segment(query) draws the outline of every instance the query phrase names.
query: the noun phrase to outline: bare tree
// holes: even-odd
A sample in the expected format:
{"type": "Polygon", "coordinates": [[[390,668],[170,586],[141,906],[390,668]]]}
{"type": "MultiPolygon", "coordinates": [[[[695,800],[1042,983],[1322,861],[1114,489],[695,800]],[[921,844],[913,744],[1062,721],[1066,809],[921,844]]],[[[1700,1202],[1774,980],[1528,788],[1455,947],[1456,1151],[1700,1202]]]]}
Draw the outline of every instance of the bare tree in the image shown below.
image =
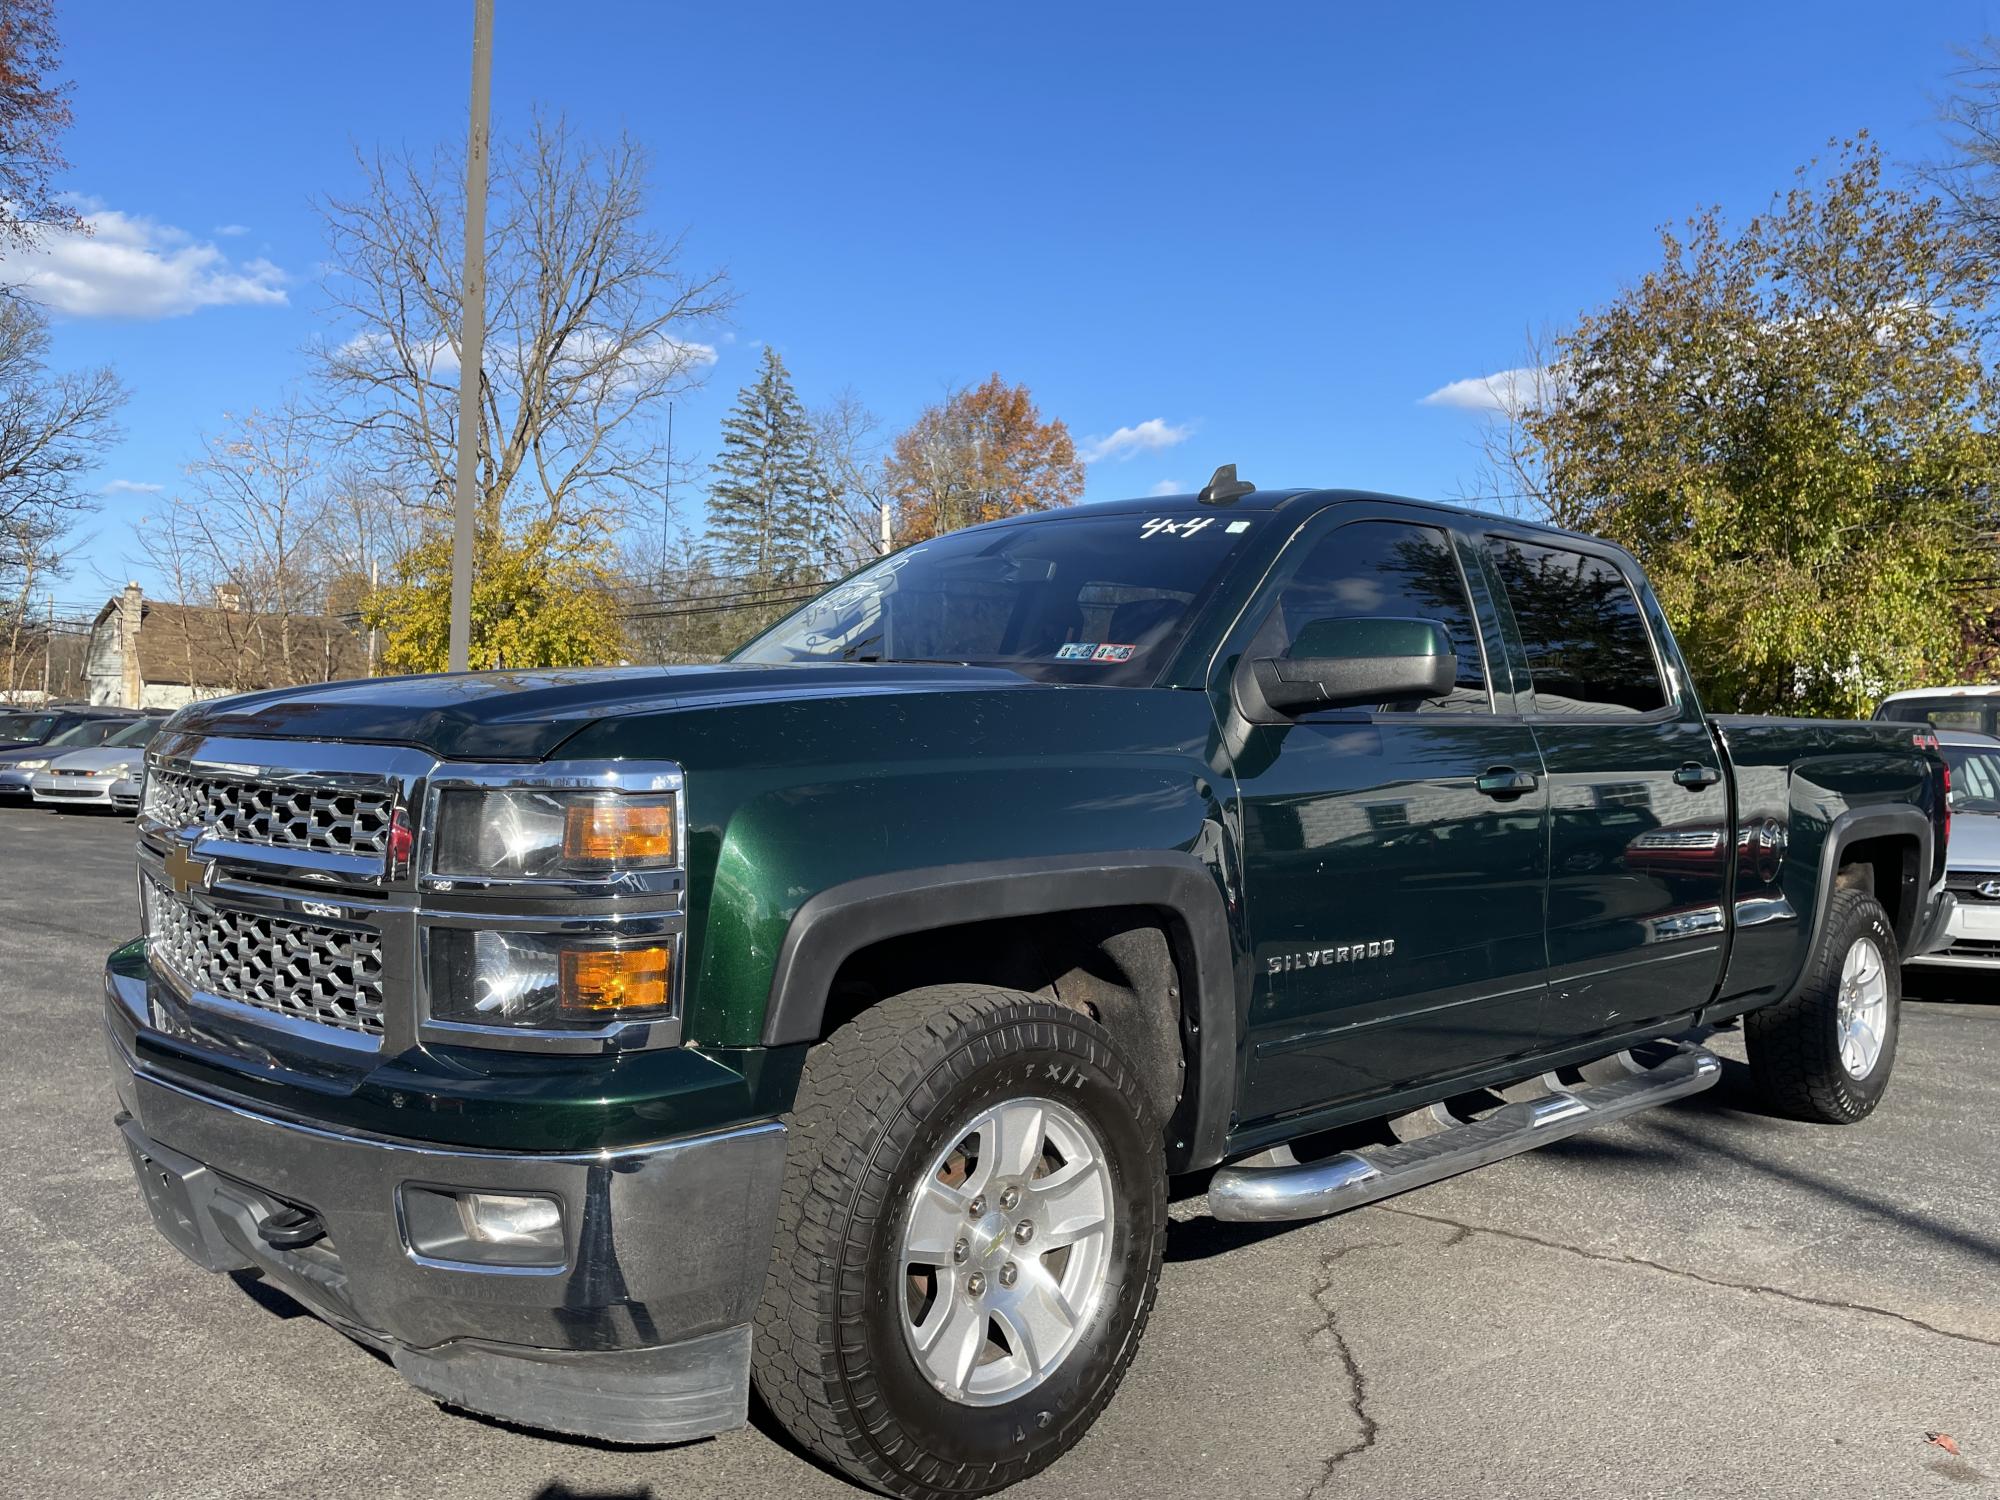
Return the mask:
{"type": "Polygon", "coordinates": [[[889,545],[884,535],[893,533],[894,504],[885,467],[886,449],[882,420],[848,389],[812,414],[820,461],[832,490],[836,555],[827,562],[826,574],[834,577],[884,554],[889,545]]]}
{"type": "Polygon", "coordinates": [[[65,539],[94,503],[82,480],[120,434],[114,418],[127,395],[110,369],[52,373],[45,363],[49,340],[46,316],[36,307],[17,299],[0,300],[0,597],[18,621],[33,589],[59,573],[65,539]]]}
{"type": "Polygon", "coordinates": [[[141,527],[141,550],[176,594],[175,602],[203,608],[179,613],[191,682],[221,661],[230,689],[324,678],[327,628],[323,619],[328,579],[336,564],[328,522],[335,506],[314,444],[312,423],[292,407],[269,413],[253,412],[204,440],[202,452],[187,468],[188,488],[169,497],[141,527]]]}
{"type": "MultiPolygon", "coordinates": [[[[17,249],[33,247],[43,229],[78,231],[86,227],[72,203],[58,195],[53,181],[68,166],[58,142],[72,122],[70,99],[72,84],[49,81],[60,62],[60,41],[56,31],[53,0],[0,0],[0,246],[17,249]]],[[[13,296],[12,286],[0,290],[13,296]]]]}
{"type": "MultiPolygon", "coordinates": [[[[478,486],[482,529],[541,524],[560,534],[602,537],[637,503],[657,495],[667,473],[663,420],[669,397],[698,383],[713,353],[694,336],[727,311],[732,299],[722,274],[685,271],[682,241],[644,227],[647,153],[627,135],[605,146],[580,141],[561,118],[537,117],[527,139],[495,150],[487,251],[488,320],[482,380],[478,486]]],[[[362,192],[323,204],[333,267],[324,286],[343,337],[318,349],[317,363],[335,430],[371,462],[378,476],[441,514],[451,507],[455,465],[463,170],[454,152],[423,159],[379,153],[361,157],[362,192]]]]}

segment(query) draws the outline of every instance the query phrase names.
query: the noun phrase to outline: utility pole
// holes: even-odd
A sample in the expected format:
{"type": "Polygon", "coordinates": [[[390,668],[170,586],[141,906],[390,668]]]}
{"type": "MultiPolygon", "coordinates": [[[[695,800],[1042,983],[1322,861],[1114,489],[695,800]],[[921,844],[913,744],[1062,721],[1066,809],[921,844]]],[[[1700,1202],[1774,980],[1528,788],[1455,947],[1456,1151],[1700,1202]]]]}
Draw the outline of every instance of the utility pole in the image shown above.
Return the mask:
{"type": "Polygon", "coordinates": [[[53,595],[50,593],[45,595],[46,618],[45,627],[45,657],[42,687],[42,700],[45,705],[50,700],[51,690],[54,625],[53,595]]]}
{"type": "Polygon", "coordinates": [[[467,171],[463,291],[461,321],[457,461],[448,669],[457,672],[468,670],[472,580],[474,563],[481,376],[483,357],[485,276],[484,241],[490,123],[490,86],[493,18],[493,0],[475,0],[470,115],[466,160],[467,171]]]}
{"type": "Polygon", "coordinates": [[[667,437],[667,455],[662,510],[660,577],[663,585],[666,577],[669,548],[669,537],[674,458],[674,402],[670,399],[668,410],[667,437]]]}
{"type": "MultiPolygon", "coordinates": [[[[372,678],[376,675],[378,654],[379,629],[371,623],[368,636],[367,677],[372,678]]],[[[371,596],[379,591],[379,559],[370,558],[370,590],[371,596]]]]}
{"type": "Polygon", "coordinates": [[[892,501],[886,498],[881,502],[880,511],[881,534],[880,539],[880,555],[886,557],[893,550],[892,537],[892,501]]]}

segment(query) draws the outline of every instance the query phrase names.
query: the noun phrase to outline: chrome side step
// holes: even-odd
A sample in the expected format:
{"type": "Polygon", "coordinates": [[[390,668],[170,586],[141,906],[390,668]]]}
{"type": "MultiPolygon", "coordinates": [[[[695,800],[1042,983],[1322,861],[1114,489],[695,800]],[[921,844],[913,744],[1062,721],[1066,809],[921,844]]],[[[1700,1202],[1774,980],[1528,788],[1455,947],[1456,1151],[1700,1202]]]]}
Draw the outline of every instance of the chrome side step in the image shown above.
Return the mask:
{"type": "Polygon", "coordinates": [[[1546,1096],[1507,1103],[1478,1120],[1455,1122],[1433,1134],[1395,1145],[1343,1153],[1302,1165],[1284,1145],[1215,1172],[1208,1191],[1210,1213],[1219,1220],[1250,1222],[1297,1220],[1330,1215],[1438,1181],[1713,1086],[1720,1079],[1721,1060],[1703,1048],[1683,1045],[1667,1060],[1608,1082],[1565,1087],[1545,1078],[1550,1091],[1546,1096]]]}

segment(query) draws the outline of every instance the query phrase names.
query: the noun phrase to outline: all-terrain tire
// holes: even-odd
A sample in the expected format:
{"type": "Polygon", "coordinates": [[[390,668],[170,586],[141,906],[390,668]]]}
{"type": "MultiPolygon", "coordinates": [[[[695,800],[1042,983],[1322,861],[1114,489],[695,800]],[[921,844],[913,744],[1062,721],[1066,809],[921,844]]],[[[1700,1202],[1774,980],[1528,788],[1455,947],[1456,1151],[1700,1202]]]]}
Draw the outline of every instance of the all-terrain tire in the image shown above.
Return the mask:
{"type": "Polygon", "coordinates": [[[1077,1442],[1110,1400],[1135,1352],[1153,1302],[1163,1251],[1167,1209],[1162,1134],[1141,1081],[1109,1032],[1088,1016],[1012,990],[945,984],[890,998],[843,1026],[810,1053],[794,1108],[778,1232],[755,1337],[753,1371],[761,1399],[795,1439],[855,1480],[895,1496],[934,1500],[991,1493],[1043,1468],[1077,1442]],[[913,1199],[939,1160],[985,1110],[1031,1099],[1056,1100],[1086,1125],[1100,1146],[1111,1213],[1102,1290],[1059,1364],[1021,1397],[976,1405],[946,1395],[920,1362],[904,1322],[912,1278],[902,1262],[913,1199]]]}
{"type": "Polygon", "coordinates": [[[1855,1123],[1873,1112],[1886,1090],[1894,1065],[1900,1022],[1900,963],[1895,933],[1886,913],[1874,897],[1859,888],[1836,888],[1798,992],[1781,1003],[1749,1014],[1745,1020],[1745,1037],[1755,1093],[1765,1107],[1796,1119],[1835,1124],[1855,1123]],[[1872,944],[1887,992],[1887,1009],[1874,1062],[1858,1077],[1843,1059],[1843,971],[1858,945],[1872,944]]]}

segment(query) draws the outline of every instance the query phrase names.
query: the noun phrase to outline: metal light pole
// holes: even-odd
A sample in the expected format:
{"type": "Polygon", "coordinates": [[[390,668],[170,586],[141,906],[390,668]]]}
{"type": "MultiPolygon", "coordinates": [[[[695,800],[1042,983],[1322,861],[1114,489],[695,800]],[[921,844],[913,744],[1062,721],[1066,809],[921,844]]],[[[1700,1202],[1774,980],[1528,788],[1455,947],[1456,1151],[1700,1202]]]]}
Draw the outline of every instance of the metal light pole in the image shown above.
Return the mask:
{"type": "Polygon", "coordinates": [[[457,460],[448,666],[454,673],[469,669],[472,572],[474,564],[480,412],[480,381],[483,357],[485,276],[484,235],[487,190],[493,9],[492,0],[474,0],[474,29],[469,133],[467,142],[465,240],[461,325],[457,460]]]}

